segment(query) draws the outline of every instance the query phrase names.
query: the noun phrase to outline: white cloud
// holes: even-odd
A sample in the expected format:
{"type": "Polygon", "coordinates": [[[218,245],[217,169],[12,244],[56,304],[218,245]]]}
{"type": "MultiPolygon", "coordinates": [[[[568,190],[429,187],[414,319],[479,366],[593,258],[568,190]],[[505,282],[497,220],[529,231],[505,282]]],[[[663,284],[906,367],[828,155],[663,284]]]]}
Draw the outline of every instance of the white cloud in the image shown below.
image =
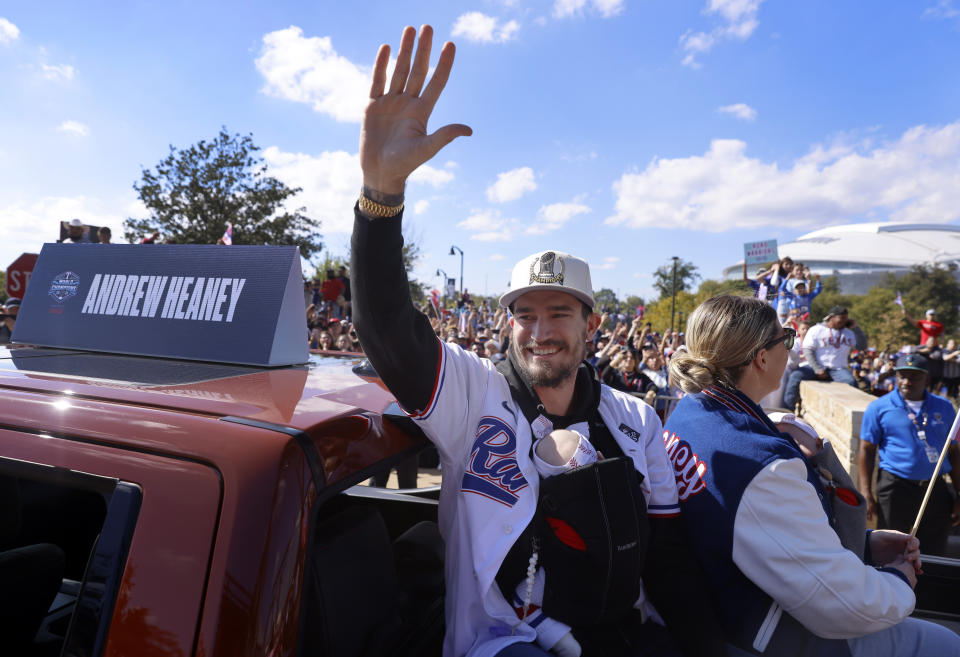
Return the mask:
{"type": "Polygon", "coordinates": [[[923,17],[927,17],[949,19],[960,17],[960,10],[955,5],[953,0],[939,0],[936,4],[926,9],[923,14],[923,17]]]}
{"type": "MultiPolygon", "coordinates": [[[[553,18],[561,19],[582,14],[587,6],[587,0],[555,0],[552,11],[553,18]]],[[[590,0],[591,7],[603,17],[608,18],[617,15],[623,11],[625,4],[625,0],[590,0]]]]}
{"type": "Polygon", "coordinates": [[[655,159],[641,172],[627,172],[614,185],[617,212],[605,222],[633,227],[670,227],[719,232],[730,229],[769,226],[801,227],[853,222],[862,219],[941,223],[960,220],[960,121],[940,127],[918,126],[910,129],[894,142],[875,146],[867,142],[854,145],[836,143],[828,146],[814,145],[807,154],[786,167],[747,156],[747,144],[738,140],[714,140],[705,154],[673,159],[655,159]]]}
{"type": "Polygon", "coordinates": [[[498,174],[497,181],[486,190],[487,197],[492,202],[502,203],[518,199],[526,192],[535,190],[537,186],[533,170],[529,167],[522,167],[498,174]]]}
{"type": "Polygon", "coordinates": [[[45,79],[55,81],[61,81],[70,80],[74,77],[75,69],[69,65],[55,65],[41,64],[42,70],[42,75],[45,79]]]}
{"type": "Polygon", "coordinates": [[[718,111],[722,113],[728,114],[742,120],[748,121],[752,121],[756,118],[757,114],[755,109],[743,103],[738,103],[736,104],[728,105],[719,107],[718,111]]]}
{"type": "Polygon", "coordinates": [[[510,242],[513,238],[513,231],[509,228],[505,228],[498,230],[484,231],[471,235],[470,239],[473,240],[485,242],[510,242]]]}
{"type": "Polygon", "coordinates": [[[555,0],[553,8],[553,16],[556,18],[566,18],[580,13],[586,5],[586,0],[555,0]]]}
{"type": "Polygon", "coordinates": [[[450,171],[436,168],[426,164],[422,164],[409,176],[408,181],[412,183],[428,184],[436,188],[448,183],[453,180],[454,174],[450,171]]]}
{"type": "Polygon", "coordinates": [[[625,0],[592,0],[593,7],[600,13],[602,17],[607,18],[617,15],[623,11],[625,0]]]}
{"type": "MultiPolygon", "coordinates": [[[[290,208],[306,207],[305,215],[322,221],[321,230],[323,234],[350,234],[353,224],[353,207],[362,184],[362,174],[358,154],[351,154],[344,151],[326,151],[316,155],[285,152],[272,145],[263,151],[263,156],[271,174],[291,187],[301,187],[302,191],[288,202],[290,208]]],[[[454,175],[448,171],[423,165],[408,180],[414,184],[426,184],[437,187],[447,183],[454,175]]],[[[414,214],[424,213],[429,205],[429,200],[421,200],[413,205],[414,214]]]]}
{"type": "Polygon", "coordinates": [[[78,136],[88,136],[90,131],[88,126],[80,122],[72,120],[67,120],[58,125],[58,130],[78,136]]]}
{"type": "Polygon", "coordinates": [[[0,44],[7,44],[19,38],[20,31],[19,31],[18,27],[8,20],[0,16],[0,44]]]}
{"type": "Polygon", "coordinates": [[[300,27],[293,26],[264,35],[261,53],[254,65],[267,82],[261,91],[267,95],[291,101],[310,104],[316,112],[326,114],[340,122],[359,122],[368,101],[371,69],[354,64],[336,52],[329,37],[304,37],[300,27]]]}
{"type": "Polygon", "coordinates": [[[123,242],[123,220],[129,217],[146,217],[147,213],[140,200],[131,200],[132,192],[111,200],[85,196],[67,197],[51,196],[14,202],[0,208],[0,260],[4,267],[23,252],[38,253],[43,244],[59,240],[59,222],[77,218],[89,225],[111,227],[114,242],[123,242]]]}
{"type": "Polygon", "coordinates": [[[501,228],[507,224],[505,220],[501,218],[501,213],[497,210],[474,210],[468,217],[457,224],[459,228],[471,231],[496,230],[501,228]]]}
{"type": "Polygon", "coordinates": [[[324,235],[335,234],[348,234],[352,231],[353,219],[353,207],[363,183],[358,154],[350,154],[344,151],[327,151],[315,156],[301,153],[281,152],[276,146],[270,146],[263,151],[263,156],[271,174],[291,187],[302,187],[302,191],[290,200],[290,208],[306,207],[305,215],[322,221],[321,231],[324,235]]]}
{"type": "Polygon", "coordinates": [[[452,36],[457,37],[461,36],[470,41],[481,43],[504,43],[514,38],[520,27],[519,23],[513,19],[502,24],[498,18],[475,11],[463,14],[457,18],[452,31],[452,36]]]}
{"type": "Polygon", "coordinates": [[[490,255],[489,260],[494,262],[498,261],[502,261],[506,258],[505,257],[504,255],[497,253],[495,253],[490,255]]]}
{"type": "Polygon", "coordinates": [[[574,203],[558,203],[542,206],[537,213],[537,222],[526,229],[526,234],[541,235],[561,228],[572,218],[581,214],[589,213],[591,209],[584,204],[572,202],[574,203]]]}
{"type": "Polygon", "coordinates": [[[680,42],[685,54],[682,64],[698,69],[700,65],[696,58],[699,55],[710,51],[717,43],[727,40],[745,40],[753,33],[759,24],[756,17],[759,7],[763,0],[708,0],[704,13],[708,15],[718,14],[725,23],[707,32],[702,31],[696,32],[689,30],[681,36],[680,42]]]}
{"type": "Polygon", "coordinates": [[[591,269],[598,270],[610,270],[615,268],[617,263],[619,262],[620,258],[615,256],[609,256],[604,258],[602,263],[598,264],[595,263],[591,264],[591,269]]]}
{"type": "Polygon", "coordinates": [[[513,231],[507,220],[502,217],[499,210],[475,210],[465,219],[456,225],[460,228],[473,232],[469,239],[480,241],[510,241],[513,236],[513,231]]]}

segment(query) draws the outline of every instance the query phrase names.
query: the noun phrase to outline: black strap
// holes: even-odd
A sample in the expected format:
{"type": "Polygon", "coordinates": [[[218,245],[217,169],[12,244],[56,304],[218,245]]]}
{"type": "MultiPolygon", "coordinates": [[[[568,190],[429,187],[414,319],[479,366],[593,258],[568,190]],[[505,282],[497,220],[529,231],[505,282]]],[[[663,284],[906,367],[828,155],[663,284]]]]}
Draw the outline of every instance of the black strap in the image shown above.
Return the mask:
{"type": "Polygon", "coordinates": [[[555,427],[564,428],[577,422],[587,421],[590,431],[589,440],[597,450],[603,454],[604,458],[612,458],[624,456],[624,452],[617,443],[600,416],[599,409],[602,385],[593,368],[586,362],[582,363],[577,373],[577,378],[574,403],[574,411],[568,416],[560,417],[549,414],[546,410],[535,391],[525,380],[514,365],[512,355],[497,364],[497,370],[506,378],[512,397],[529,423],[533,423],[541,414],[551,421],[555,427]]]}

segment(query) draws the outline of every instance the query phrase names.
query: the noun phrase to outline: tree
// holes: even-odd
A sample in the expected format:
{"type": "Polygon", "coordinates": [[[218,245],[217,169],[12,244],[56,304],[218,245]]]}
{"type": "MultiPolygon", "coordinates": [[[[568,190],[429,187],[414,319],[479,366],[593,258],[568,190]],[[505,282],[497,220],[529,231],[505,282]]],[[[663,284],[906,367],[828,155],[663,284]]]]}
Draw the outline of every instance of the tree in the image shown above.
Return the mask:
{"type": "Polygon", "coordinates": [[[740,296],[754,296],[754,293],[747,283],[741,279],[719,280],[708,279],[703,281],[699,287],[696,294],[697,305],[715,296],[723,294],[728,294],[740,296]]]}
{"type": "MultiPolygon", "coordinates": [[[[845,295],[840,293],[838,280],[836,276],[830,276],[821,278],[821,293],[811,301],[810,322],[813,324],[820,322],[826,315],[833,306],[841,306],[847,308],[853,317],[853,311],[852,307],[856,297],[853,295],[845,295]]],[[[854,316],[855,320],[861,321],[860,317],[854,316]]]]}
{"type": "Polygon", "coordinates": [[[413,229],[407,226],[403,237],[402,257],[407,276],[411,297],[414,303],[421,304],[426,301],[425,285],[417,280],[413,275],[414,268],[421,255],[421,237],[415,233],[413,229]]]}
{"type": "Polygon", "coordinates": [[[345,267],[349,270],[350,263],[349,256],[345,257],[336,256],[327,251],[323,253],[323,259],[317,262],[312,278],[316,279],[325,280],[328,270],[333,270],[336,274],[341,266],[345,267]]]}
{"type": "Polygon", "coordinates": [[[645,300],[641,297],[636,295],[628,295],[623,303],[625,314],[631,315],[635,314],[638,306],[646,306],[645,300]]]}
{"type": "Polygon", "coordinates": [[[322,250],[319,231],[320,221],[303,215],[305,208],[290,211],[284,210],[285,202],[299,192],[301,188],[291,188],[269,174],[251,135],[231,135],[223,128],[213,141],[203,140],[181,151],[170,145],[170,154],[151,169],[142,169],[141,179],[132,185],[151,214],[146,218],[128,218],[124,223],[124,235],[129,242],[138,242],[142,236],[158,231],[166,242],[212,244],[220,239],[229,223],[233,224],[232,238],[234,244],[273,245],[296,245],[305,259],[322,250]]]}
{"type": "MultiPolygon", "coordinates": [[[[665,296],[648,305],[643,321],[651,323],[653,330],[663,333],[671,324],[671,308],[672,296],[665,296]]],[[[685,331],[686,321],[690,314],[699,304],[695,295],[686,291],[679,291],[676,300],[674,328],[679,331],[685,331]]]]}
{"type": "MultiPolygon", "coordinates": [[[[678,258],[676,269],[676,291],[691,291],[695,282],[700,279],[697,266],[690,262],[678,258]]],[[[659,293],[659,299],[671,298],[674,292],[673,283],[673,261],[660,267],[653,273],[654,279],[653,286],[659,293]]]]}
{"type": "Polygon", "coordinates": [[[608,288],[603,288],[594,293],[595,307],[598,312],[613,312],[617,309],[619,302],[614,292],[608,288]]]}
{"type": "MultiPolygon", "coordinates": [[[[917,265],[898,279],[889,274],[883,286],[888,289],[901,291],[905,311],[915,319],[923,319],[926,310],[932,308],[937,311],[937,320],[944,324],[947,333],[952,333],[956,331],[960,314],[957,309],[960,304],[960,284],[949,269],[936,265],[917,265]]],[[[911,341],[918,340],[918,329],[914,328],[911,341]]]]}
{"type": "MultiPolygon", "coordinates": [[[[404,243],[402,249],[402,257],[408,280],[412,300],[417,304],[426,302],[425,285],[413,277],[413,271],[417,261],[421,256],[420,237],[411,226],[404,226],[403,231],[404,243]]],[[[327,251],[323,253],[323,259],[316,264],[313,277],[322,280],[326,280],[326,273],[330,268],[337,272],[341,266],[346,267],[349,274],[351,256],[349,250],[345,256],[337,256],[327,251]]]]}

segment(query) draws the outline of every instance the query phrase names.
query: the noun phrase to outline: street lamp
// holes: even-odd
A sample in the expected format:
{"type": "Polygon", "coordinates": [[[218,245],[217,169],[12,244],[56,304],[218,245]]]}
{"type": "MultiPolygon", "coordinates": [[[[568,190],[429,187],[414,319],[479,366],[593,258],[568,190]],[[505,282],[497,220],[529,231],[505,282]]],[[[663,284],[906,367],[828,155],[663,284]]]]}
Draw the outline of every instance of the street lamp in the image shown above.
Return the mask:
{"type": "Polygon", "coordinates": [[[448,277],[445,271],[438,268],[436,272],[436,276],[442,276],[443,281],[441,287],[443,291],[443,298],[447,298],[447,281],[448,277]]]}
{"type": "Polygon", "coordinates": [[[459,253],[461,258],[460,269],[460,288],[461,296],[463,293],[463,258],[464,254],[463,250],[458,247],[454,245],[450,250],[449,255],[455,255],[455,251],[459,253]]]}
{"type": "Polygon", "coordinates": [[[677,281],[676,283],[678,256],[672,256],[673,264],[673,274],[671,312],[671,334],[674,329],[675,304],[677,292],[677,281]]]}

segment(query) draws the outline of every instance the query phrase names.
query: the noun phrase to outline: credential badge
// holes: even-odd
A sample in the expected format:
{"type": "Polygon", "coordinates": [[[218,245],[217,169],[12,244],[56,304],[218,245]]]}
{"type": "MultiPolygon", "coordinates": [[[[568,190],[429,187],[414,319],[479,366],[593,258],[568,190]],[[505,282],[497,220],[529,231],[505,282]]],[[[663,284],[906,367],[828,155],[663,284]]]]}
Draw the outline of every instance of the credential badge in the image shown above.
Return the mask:
{"type": "Polygon", "coordinates": [[[553,252],[547,251],[531,263],[529,284],[539,283],[540,284],[556,284],[563,285],[564,275],[564,264],[563,259],[559,257],[553,252]]]}
{"type": "Polygon", "coordinates": [[[78,275],[71,271],[67,271],[57,274],[53,279],[48,294],[59,303],[63,303],[67,299],[77,295],[79,289],[80,279],[78,275]]]}

